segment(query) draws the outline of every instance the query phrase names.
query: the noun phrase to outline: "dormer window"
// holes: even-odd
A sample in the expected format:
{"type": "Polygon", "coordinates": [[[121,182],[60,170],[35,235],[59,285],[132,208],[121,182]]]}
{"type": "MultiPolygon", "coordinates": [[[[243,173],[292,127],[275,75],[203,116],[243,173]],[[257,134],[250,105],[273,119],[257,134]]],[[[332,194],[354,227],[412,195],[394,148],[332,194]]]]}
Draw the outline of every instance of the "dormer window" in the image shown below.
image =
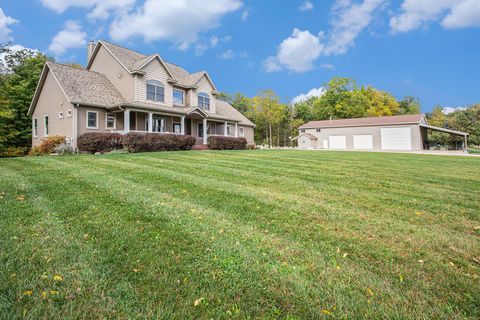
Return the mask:
{"type": "Polygon", "coordinates": [[[210,98],[208,94],[203,92],[202,92],[198,94],[198,107],[204,110],[210,110],[210,98]]]}
{"type": "Polygon", "coordinates": [[[154,80],[149,80],[147,81],[146,90],[146,94],[147,100],[149,100],[159,102],[164,102],[164,87],[162,83],[158,81],[154,80]]]}

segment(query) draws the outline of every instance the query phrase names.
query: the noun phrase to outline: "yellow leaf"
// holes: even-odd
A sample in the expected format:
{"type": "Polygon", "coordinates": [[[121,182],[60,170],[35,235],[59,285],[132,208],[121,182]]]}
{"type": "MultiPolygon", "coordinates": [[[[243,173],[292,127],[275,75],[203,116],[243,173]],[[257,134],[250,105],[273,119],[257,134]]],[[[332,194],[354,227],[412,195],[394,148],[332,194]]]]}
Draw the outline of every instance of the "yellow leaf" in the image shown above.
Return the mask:
{"type": "Polygon", "coordinates": [[[25,196],[24,195],[20,195],[15,198],[19,201],[24,201],[25,200],[25,196]]]}
{"type": "Polygon", "coordinates": [[[326,315],[331,315],[332,313],[332,312],[326,309],[323,309],[321,310],[323,314],[324,313],[326,315]]]}
{"type": "Polygon", "coordinates": [[[53,295],[58,295],[59,293],[59,291],[54,290],[50,290],[50,294],[53,295]]]}
{"type": "Polygon", "coordinates": [[[46,299],[47,297],[47,292],[45,291],[43,291],[41,295],[42,300],[43,299],[46,299]]]}
{"type": "Polygon", "coordinates": [[[401,283],[402,281],[403,283],[404,279],[403,275],[400,275],[399,277],[401,283]]]}
{"type": "Polygon", "coordinates": [[[199,306],[204,298],[202,298],[204,297],[200,298],[194,301],[194,305],[195,307],[199,306]]]}
{"type": "Polygon", "coordinates": [[[32,290],[26,290],[28,291],[24,291],[23,294],[26,295],[31,296],[33,292],[32,290]]]}
{"type": "Polygon", "coordinates": [[[424,213],[425,212],[418,211],[414,213],[417,215],[423,215],[424,213]]]}
{"type": "Polygon", "coordinates": [[[456,265],[454,263],[450,261],[449,263],[452,267],[456,265]]]}
{"type": "Polygon", "coordinates": [[[134,267],[133,271],[136,273],[140,271],[139,269],[135,269],[134,267]]]}
{"type": "Polygon", "coordinates": [[[373,296],[374,296],[374,292],[369,288],[367,288],[366,291],[368,295],[373,296]]]}
{"type": "Polygon", "coordinates": [[[63,281],[63,277],[59,275],[55,275],[54,277],[53,275],[53,280],[56,281],[63,281]]]}
{"type": "Polygon", "coordinates": [[[343,256],[343,258],[346,258],[348,255],[348,253],[344,253],[343,256]]]}

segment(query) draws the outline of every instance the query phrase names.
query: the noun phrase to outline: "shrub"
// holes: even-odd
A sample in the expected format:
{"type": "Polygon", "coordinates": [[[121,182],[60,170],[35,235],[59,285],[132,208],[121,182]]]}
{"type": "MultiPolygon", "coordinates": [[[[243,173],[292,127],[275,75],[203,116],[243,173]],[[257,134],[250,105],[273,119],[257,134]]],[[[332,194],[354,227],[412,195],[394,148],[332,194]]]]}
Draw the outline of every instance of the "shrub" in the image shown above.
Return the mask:
{"type": "Polygon", "coordinates": [[[131,152],[166,151],[189,150],[195,143],[195,138],[188,136],[172,134],[146,133],[129,133],[124,136],[123,143],[130,153],[131,152]]]}
{"type": "Polygon", "coordinates": [[[54,150],[55,152],[60,155],[72,155],[75,153],[73,148],[72,145],[64,143],[54,148],[54,150]]]}
{"type": "Polygon", "coordinates": [[[102,152],[100,153],[109,152],[114,150],[118,150],[123,148],[123,135],[116,133],[85,133],[78,137],[77,142],[77,146],[80,152],[87,152],[93,154],[97,152],[102,152]]]}
{"type": "Polygon", "coordinates": [[[212,136],[208,138],[208,147],[213,150],[245,150],[247,146],[247,140],[244,138],[239,138],[220,136],[212,136]]]}
{"type": "Polygon", "coordinates": [[[28,152],[28,148],[24,147],[8,147],[0,151],[0,157],[18,157],[25,156],[28,152]]]}
{"type": "Polygon", "coordinates": [[[51,154],[55,152],[55,148],[60,145],[65,143],[65,137],[61,136],[51,136],[44,139],[42,139],[41,143],[37,146],[34,147],[30,150],[29,155],[34,156],[51,154]]]}

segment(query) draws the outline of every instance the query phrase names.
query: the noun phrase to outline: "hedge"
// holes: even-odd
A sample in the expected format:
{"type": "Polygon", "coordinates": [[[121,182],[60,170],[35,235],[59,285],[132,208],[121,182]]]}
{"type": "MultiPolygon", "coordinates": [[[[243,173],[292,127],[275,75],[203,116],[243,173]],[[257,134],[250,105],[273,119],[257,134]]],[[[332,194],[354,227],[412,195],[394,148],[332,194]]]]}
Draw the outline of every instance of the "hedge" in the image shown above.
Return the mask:
{"type": "Polygon", "coordinates": [[[56,135],[57,136],[52,136],[42,139],[40,144],[39,145],[34,147],[30,150],[29,155],[35,156],[38,155],[46,155],[54,153],[55,151],[54,149],[58,146],[64,143],[65,143],[65,137],[56,135]]]}
{"type": "Polygon", "coordinates": [[[123,138],[123,146],[128,149],[129,152],[138,152],[161,151],[167,151],[190,150],[195,143],[195,138],[189,136],[173,134],[151,133],[128,133],[123,138]]]}
{"type": "Polygon", "coordinates": [[[93,154],[97,152],[103,153],[108,152],[115,150],[123,149],[123,135],[116,133],[84,133],[78,137],[77,142],[77,146],[80,152],[87,152],[93,154]]]}
{"type": "Polygon", "coordinates": [[[247,147],[247,140],[244,138],[239,138],[220,136],[210,136],[208,139],[208,145],[209,149],[216,150],[245,150],[247,147]]]}

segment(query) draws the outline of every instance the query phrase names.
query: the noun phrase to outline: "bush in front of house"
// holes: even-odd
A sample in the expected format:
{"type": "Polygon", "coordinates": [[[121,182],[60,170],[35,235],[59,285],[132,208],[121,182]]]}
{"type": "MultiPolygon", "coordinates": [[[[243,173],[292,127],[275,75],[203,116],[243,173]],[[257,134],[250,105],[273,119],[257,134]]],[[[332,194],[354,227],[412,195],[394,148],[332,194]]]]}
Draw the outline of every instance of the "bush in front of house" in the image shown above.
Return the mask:
{"type": "Polygon", "coordinates": [[[123,149],[123,135],[116,133],[100,133],[97,132],[93,133],[85,133],[79,136],[77,140],[77,146],[80,152],[86,152],[92,154],[99,152],[102,153],[109,152],[115,150],[123,149]]]}
{"type": "Polygon", "coordinates": [[[30,150],[29,155],[33,156],[42,155],[46,155],[51,154],[55,152],[55,148],[59,146],[60,145],[65,143],[65,138],[64,136],[60,136],[56,135],[58,136],[52,136],[44,138],[39,145],[34,147],[30,150]]]}
{"type": "Polygon", "coordinates": [[[195,143],[195,137],[173,134],[149,133],[128,133],[123,138],[124,147],[130,152],[136,153],[137,152],[163,151],[167,151],[190,150],[195,143]]]}
{"type": "Polygon", "coordinates": [[[240,138],[220,136],[210,136],[208,139],[208,145],[209,149],[216,150],[245,150],[247,147],[247,140],[244,138],[240,138]]]}

